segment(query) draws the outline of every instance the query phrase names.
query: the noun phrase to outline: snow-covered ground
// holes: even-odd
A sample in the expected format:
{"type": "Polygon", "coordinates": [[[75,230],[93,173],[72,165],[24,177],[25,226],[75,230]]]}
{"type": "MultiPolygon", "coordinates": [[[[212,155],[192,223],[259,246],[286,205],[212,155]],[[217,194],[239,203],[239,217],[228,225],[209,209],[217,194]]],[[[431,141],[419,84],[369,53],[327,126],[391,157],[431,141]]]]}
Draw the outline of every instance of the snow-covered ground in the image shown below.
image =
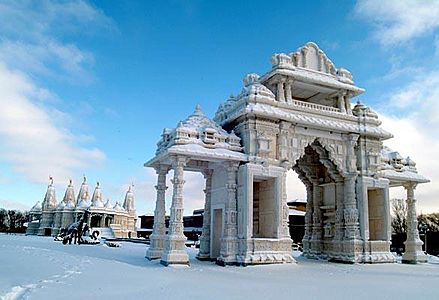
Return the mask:
{"type": "Polygon", "coordinates": [[[298,256],[297,264],[242,267],[220,267],[210,262],[200,262],[195,259],[196,249],[190,249],[191,267],[162,267],[157,260],[150,262],[144,258],[146,246],[142,244],[123,243],[121,248],[110,248],[104,245],[92,246],[63,245],[59,242],[54,242],[51,238],[0,234],[0,299],[201,299],[319,299],[439,299],[439,259],[432,256],[430,264],[414,265],[392,264],[370,265],[347,265],[308,260],[298,256]]]}

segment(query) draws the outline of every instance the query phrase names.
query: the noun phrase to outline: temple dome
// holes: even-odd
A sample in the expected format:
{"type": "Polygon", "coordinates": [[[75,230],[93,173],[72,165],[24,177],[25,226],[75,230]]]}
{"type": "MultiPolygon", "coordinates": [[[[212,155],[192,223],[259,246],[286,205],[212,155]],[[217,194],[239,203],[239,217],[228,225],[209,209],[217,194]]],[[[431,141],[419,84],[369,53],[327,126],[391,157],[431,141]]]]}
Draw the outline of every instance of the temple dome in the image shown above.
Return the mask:
{"type": "Polygon", "coordinates": [[[275,101],[275,96],[272,91],[262,84],[259,82],[260,77],[259,75],[252,73],[250,73],[245,76],[243,80],[244,86],[243,90],[242,90],[240,95],[238,96],[238,100],[245,97],[250,98],[254,98],[270,100],[275,101]]]}
{"type": "Polygon", "coordinates": [[[221,148],[236,151],[241,151],[240,140],[234,133],[229,133],[226,131],[214,121],[210,119],[202,112],[201,107],[197,105],[193,113],[184,120],[179,122],[176,128],[174,129],[165,128],[162,135],[162,140],[158,142],[157,154],[175,145],[181,145],[192,144],[199,145],[206,148],[221,148]]]}
{"type": "Polygon", "coordinates": [[[30,213],[40,213],[42,211],[42,207],[40,201],[37,201],[35,205],[30,209],[30,213]]]}
{"type": "Polygon", "coordinates": [[[114,209],[118,211],[124,211],[124,208],[121,206],[119,202],[116,202],[116,203],[113,208],[114,209]]]}

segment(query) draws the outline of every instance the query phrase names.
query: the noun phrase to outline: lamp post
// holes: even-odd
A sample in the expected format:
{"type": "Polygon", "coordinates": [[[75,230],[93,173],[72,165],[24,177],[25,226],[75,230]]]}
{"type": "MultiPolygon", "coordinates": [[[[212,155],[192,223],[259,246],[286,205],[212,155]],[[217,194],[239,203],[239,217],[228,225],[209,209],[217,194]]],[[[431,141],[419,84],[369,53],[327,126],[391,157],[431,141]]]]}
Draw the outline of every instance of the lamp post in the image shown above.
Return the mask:
{"type": "Polygon", "coordinates": [[[425,246],[424,244],[425,253],[428,254],[427,249],[428,249],[427,246],[427,238],[428,226],[425,224],[421,224],[420,227],[420,232],[424,234],[425,246]]]}

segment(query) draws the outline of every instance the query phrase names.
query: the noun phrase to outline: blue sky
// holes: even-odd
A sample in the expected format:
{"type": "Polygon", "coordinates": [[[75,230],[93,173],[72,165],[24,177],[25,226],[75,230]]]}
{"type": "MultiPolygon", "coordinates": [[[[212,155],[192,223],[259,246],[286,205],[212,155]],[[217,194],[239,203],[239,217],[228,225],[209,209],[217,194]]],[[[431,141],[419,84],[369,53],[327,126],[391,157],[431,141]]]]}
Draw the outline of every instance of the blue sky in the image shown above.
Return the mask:
{"type": "MultiPolygon", "coordinates": [[[[136,205],[139,213],[153,212],[155,177],[153,171],[142,167],[144,162],[152,157],[163,127],[171,127],[190,113],[198,102],[208,116],[212,116],[219,104],[232,93],[240,93],[243,75],[253,72],[263,74],[270,69],[269,59],[273,53],[292,52],[310,40],[316,42],[336,65],[351,70],[357,85],[367,90],[359,99],[379,112],[385,128],[394,133],[395,139],[387,143],[405,156],[410,155],[418,164],[418,169],[432,179],[432,183],[417,188],[419,210],[439,211],[438,191],[439,163],[434,160],[439,146],[439,103],[439,1],[353,1],[238,1],[36,1],[1,1],[0,6],[0,206],[26,208],[43,198],[49,174],[55,177],[58,201],[62,199],[67,180],[71,177],[78,188],[83,174],[87,175],[92,186],[99,180],[106,196],[113,201],[121,200],[128,184],[134,181],[136,192],[136,205]]],[[[186,207],[191,210],[202,205],[202,176],[189,174],[186,189],[186,207]]],[[[290,180],[289,198],[303,197],[303,187],[290,180]]],[[[391,193],[397,198],[403,195],[400,189],[391,193]]]]}

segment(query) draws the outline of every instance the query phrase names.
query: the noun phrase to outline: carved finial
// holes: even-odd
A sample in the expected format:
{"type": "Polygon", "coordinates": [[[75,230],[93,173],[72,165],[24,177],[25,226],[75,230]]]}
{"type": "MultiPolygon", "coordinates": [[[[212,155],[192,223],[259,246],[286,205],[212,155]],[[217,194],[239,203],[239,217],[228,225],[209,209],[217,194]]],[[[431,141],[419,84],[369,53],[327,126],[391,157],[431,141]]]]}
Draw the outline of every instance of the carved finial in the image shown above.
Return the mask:
{"type": "Polygon", "coordinates": [[[87,180],[85,174],[83,176],[83,183],[86,183],[87,180]]]}
{"type": "Polygon", "coordinates": [[[73,185],[72,184],[72,179],[70,177],[69,182],[69,186],[73,185]]]}
{"type": "Polygon", "coordinates": [[[51,176],[49,176],[49,184],[50,186],[53,185],[53,177],[51,176]]]}
{"type": "Polygon", "coordinates": [[[198,104],[197,104],[194,111],[193,115],[197,115],[198,116],[203,115],[203,113],[201,109],[201,106],[198,104]]]}
{"type": "Polygon", "coordinates": [[[97,186],[98,188],[100,184],[98,180],[97,182],[97,186]]]}

